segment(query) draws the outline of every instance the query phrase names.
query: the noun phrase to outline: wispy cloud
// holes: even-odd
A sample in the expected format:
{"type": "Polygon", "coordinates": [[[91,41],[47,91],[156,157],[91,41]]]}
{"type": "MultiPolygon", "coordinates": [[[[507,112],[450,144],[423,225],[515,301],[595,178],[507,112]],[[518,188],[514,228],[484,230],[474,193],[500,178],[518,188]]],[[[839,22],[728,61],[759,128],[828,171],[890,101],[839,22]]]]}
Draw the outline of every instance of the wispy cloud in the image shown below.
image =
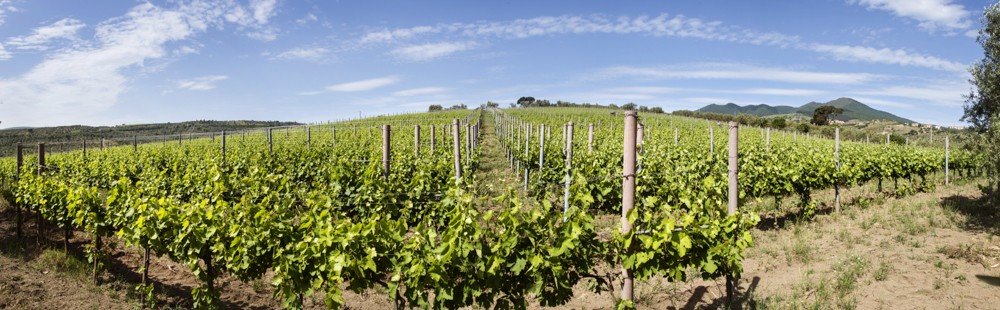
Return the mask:
{"type": "Polygon", "coordinates": [[[10,59],[13,56],[4,48],[3,44],[0,44],[0,61],[2,61],[10,59]]]}
{"type": "Polygon", "coordinates": [[[310,48],[295,48],[278,54],[271,58],[275,59],[296,60],[303,60],[315,62],[323,62],[329,60],[329,56],[330,50],[322,47],[312,47],[310,48]]]}
{"type": "Polygon", "coordinates": [[[216,83],[227,79],[230,77],[223,75],[211,75],[182,80],[177,82],[177,86],[179,89],[196,90],[210,90],[216,88],[216,83]]]}
{"type": "Polygon", "coordinates": [[[827,45],[817,44],[811,46],[811,50],[829,55],[838,60],[854,62],[860,62],[890,64],[921,67],[945,71],[961,72],[965,72],[965,65],[936,57],[909,52],[903,50],[884,48],[879,49],[875,48],[858,46],[834,45],[827,45]]]}
{"type": "Polygon", "coordinates": [[[309,23],[318,21],[318,17],[314,14],[312,13],[308,13],[307,15],[302,18],[296,20],[295,22],[299,25],[305,25],[309,23]]]}
{"type": "Polygon", "coordinates": [[[943,81],[924,83],[923,85],[901,85],[884,87],[861,91],[857,92],[858,94],[878,97],[889,97],[902,98],[917,102],[929,103],[934,105],[955,108],[961,107],[964,103],[963,95],[967,95],[970,92],[969,85],[961,82],[943,81]]]}
{"type": "Polygon", "coordinates": [[[793,70],[788,69],[760,67],[737,64],[710,63],[693,66],[636,67],[628,66],[621,66],[601,69],[591,77],[597,79],[631,78],[648,79],[713,79],[736,80],[752,80],[791,83],[830,84],[857,84],[880,79],[879,75],[864,73],[847,73],[793,70]]]}
{"type": "MultiPolygon", "coordinates": [[[[574,15],[546,16],[505,21],[466,23],[444,23],[393,29],[384,29],[367,32],[355,41],[360,47],[382,45],[394,46],[389,55],[409,61],[424,61],[439,58],[458,52],[476,48],[479,44],[494,39],[520,39],[543,36],[597,34],[637,34],[658,37],[676,37],[800,49],[830,56],[839,61],[859,61],[907,66],[914,66],[947,71],[959,71],[962,65],[941,58],[903,50],[895,49],[813,43],[804,41],[797,36],[774,32],[764,32],[733,25],[728,25],[720,21],[710,21],[678,15],[661,14],[654,17],[644,15],[635,17],[623,16],[615,18],[599,15],[578,16],[574,15]],[[438,37],[453,38],[464,38],[470,41],[464,41],[413,45],[409,42],[431,35],[438,37]]],[[[883,29],[869,33],[876,35],[887,30],[883,29]]]]}
{"type": "Polygon", "coordinates": [[[726,92],[740,94],[762,95],[779,96],[815,96],[827,93],[826,91],[811,89],[796,89],[774,88],[751,88],[747,89],[744,89],[728,91],[723,91],[726,92]]]}
{"type": "Polygon", "coordinates": [[[9,12],[15,12],[19,11],[12,5],[12,0],[0,0],[0,25],[3,25],[5,21],[6,13],[9,12]]]}
{"type": "Polygon", "coordinates": [[[271,17],[275,16],[278,4],[278,0],[251,0],[248,7],[236,6],[226,12],[224,16],[227,21],[238,25],[240,29],[246,36],[259,41],[272,41],[277,39],[278,31],[275,27],[269,24],[271,17]]]}
{"type": "Polygon", "coordinates": [[[472,49],[478,45],[474,42],[442,42],[438,43],[434,43],[406,46],[394,49],[389,53],[400,59],[408,61],[426,61],[446,56],[452,54],[472,49]]]}
{"type": "Polygon", "coordinates": [[[896,108],[900,108],[911,109],[915,107],[912,104],[896,102],[897,101],[892,101],[867,97],[860,97],[856,96],[852,98],[866,104],[882,106],[896,108]]]}
{"type": "Polygon", "coordinates": [[[555,16],[543,16],[526,19],[518,19],[510,21],[438,24],[395,29],[383,29],[366,33],[357,42],[362,45],[403,43],[426,34],[440,34],[478,38],[517,39],[550,35],[603,33],[608,34],[646,34],[654,36],[689,37],[711,40],[732,41],[756,44],[781,45],[782,46],[798,42],[798,37],[771,32],[759,32],[733,26],[728,26],[718,21],[706,21],[681,15],[660,14],[654,17],[644,15],[635,17],[622,16],[615,18],[602,15],[576,16],[571,15],[555,16]]]}
{"type": "Polygon", "coordinates": [[[52,41],[61,39],[76,40],[76,33],[86,25],[78,20],[70,18],[66,18],[46,26],[35,28],[30,35],[12,37],[6,42],[8,46],[18,49],[43,51],[49,49],[48,43],[52,41]]]}
{"type": "Polygon", "coordinates": [[[848,2],[852,4],[864,6],[871,10],[871,9],[887,11],[896,16],[911,19],[917,21],[919,27],[925,30],[930,31],[944,30],[949,32],[966,29],[970,27],[972,23],[968,18],[971,14],[963,5],[954,3],[952,0],[849,0],[848,2]]]}
{"type": "Polygon", "coordinates": [[[427,95],[431,95],[443,93],[448,91],[448,88],[440,87],[425,87],[421,88],[417,88],[409,89],[398,91],[393,93],[393,96],[404,97],[420,96],[427,95]]]}
{"type": "Polygon", "coordinates": [[[301,92],[300,95],[316,95],[331,92],[355,92],[368,91],[372,90],[397,83],[401,79],[397,76],[391,75],[383,77],[342,83],[328,86],[319,91],[313,91],[301,92]]]}
{"type": "Polygon", "coordinates": [[[106,123],[102,118],[106,111],[117,104],[119,95],[126,90],[129,77],[125,73],[135,69],[145,72],[161,69],[157,61],[176,54],[167,48],[169,44],[189,39],[211,28],[220,28],[226,21],[225,15],[236,10],[245,10],[234,3],[222,2],[184,2],[168,9],[146,2],[133,7],[125,14],[97,24],[93,39],[47,54],[43,61],[19,76],[0,80],[0,90],[5,104],[0,106],[0,112],[5,118],[21,120],[16,126],[66,124],[86,122],[106,123]]]}

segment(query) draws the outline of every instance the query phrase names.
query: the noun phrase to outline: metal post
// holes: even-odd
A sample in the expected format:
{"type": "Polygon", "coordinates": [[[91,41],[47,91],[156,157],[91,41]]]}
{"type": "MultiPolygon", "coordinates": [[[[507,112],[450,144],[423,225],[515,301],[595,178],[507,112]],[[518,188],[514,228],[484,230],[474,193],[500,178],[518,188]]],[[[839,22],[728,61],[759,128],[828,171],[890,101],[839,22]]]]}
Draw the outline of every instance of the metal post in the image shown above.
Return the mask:
{"type": "Polygon", "coordinates": [[[433,154],[435,150],[435,140],[436,130],[435,125],[431,125],[430,136],[430,152],[433,157],[433,154]]]}
{"type": "MultiPolygon", "coordinates": [[[[635,204],[635,180],[636,158],[636,138],[637,128],[635,111],[626,111],[624,122],[623,178],[622,210],[621,229],[623,235],[627,235],[632,230],[632,224],[628,219],[628,214],[635,204]]],[[[633,290],[633,278],[632,271],[623,267],[622,270],[623,284],[622,288],[621,299],[628,301],[632,301],[634,297],[633,290]]],[[[625,249],[627,255],[630,249],[625,249]]]]}
{"type": "Polygon", "coordinates": [[[307,146],[307,148],[311,148],[311,127],[306,126],[307,146]]]}
{"type": "Polygon", "coordinates": [[[268,128],[267,133],[267,140],[269,151],[270,152],[274,151],[273,150],[273,141],[272,137],[273,133],[273,128],[268,128]]]}

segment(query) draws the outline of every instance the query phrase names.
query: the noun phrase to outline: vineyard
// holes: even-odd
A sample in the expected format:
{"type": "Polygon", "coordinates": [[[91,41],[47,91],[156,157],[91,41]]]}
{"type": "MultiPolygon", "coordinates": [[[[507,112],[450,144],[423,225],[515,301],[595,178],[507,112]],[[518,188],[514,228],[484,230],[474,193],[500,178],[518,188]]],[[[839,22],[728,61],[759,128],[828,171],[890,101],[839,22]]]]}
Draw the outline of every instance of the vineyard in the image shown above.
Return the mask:
{"type": "MultiPolygon", "coordinates": [[[[726,279],[730,296],[738,291],[746,250],[756,245],[751,232],[762,219],[747,203],[769,199],[798,198],[794,211],[806,219],[827,208],[840,209],[839,195],[832,206],[816,203],[814,193],[885,182],[897,197],[935,190],[937,177],[976,176],[983,156],[958,150],[845,141],[666,115],[579,108],[479,109],[377,117],[317,125],[177,136],[75,143],[61,152],[51,152],[53,144],[18,148],[17,157],[0,158],[0,195],[17,210],[18,238],[28,239],[23,223],[57,227],[66,233],[80,230],[93,238],[87,249],[95,282],[106,258],[101,241],[114,237],[144,253],[147,268],[150,256],[164,257],[187,266],[201,283],[191,292],[194,308],[215,308],[221,305],[216,279],[223,273],[248,282],[270,277],[276,297],[285,308],[301,309],[306,298],[320,295],[330,309],[346,306],[342,290],[358,292],[378,288],[398,307],[445,308],[524,308],[531,304],[559,307],[574,298],[574,286],[584,282],[594,291],[618,296],[617,307],[634,308],[632,287],[657,276],[680,282],[693,277],[726,279]],[[484,197],[475,181],[484,152],[480,141],[487,135],[495,136],[516,183],[504,184],[500,195],[484,197]],[[594,218],[621,215],[621,229],[605,227],[594,218]]],[[[156,307],[155,286],[144,273],[141,287],[147,306],[156,307]]]]}

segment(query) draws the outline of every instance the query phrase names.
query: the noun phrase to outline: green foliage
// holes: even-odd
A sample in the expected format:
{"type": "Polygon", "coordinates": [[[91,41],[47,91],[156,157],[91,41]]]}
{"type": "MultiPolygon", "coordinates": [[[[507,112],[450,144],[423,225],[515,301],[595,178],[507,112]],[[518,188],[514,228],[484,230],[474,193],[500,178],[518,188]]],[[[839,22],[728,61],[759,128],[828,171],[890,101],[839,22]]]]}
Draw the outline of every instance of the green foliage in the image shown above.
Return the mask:
{"type": "Polygon", "coordinates": [[[845,111],[841,108],[837,108],[831,105],[824,105],[819,107],[814,110],[812,119],[811,123],[815,125],[828,125],[837,115],[841,114],[845,111]]]}

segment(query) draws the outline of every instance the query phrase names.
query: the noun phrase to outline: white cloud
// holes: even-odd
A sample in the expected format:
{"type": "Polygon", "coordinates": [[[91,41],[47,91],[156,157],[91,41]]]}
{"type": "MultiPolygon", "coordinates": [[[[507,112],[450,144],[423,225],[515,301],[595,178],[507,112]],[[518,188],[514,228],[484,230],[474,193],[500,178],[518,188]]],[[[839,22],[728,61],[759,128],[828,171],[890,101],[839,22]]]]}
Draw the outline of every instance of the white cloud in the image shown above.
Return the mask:
{"type": "Polygon", "coordinates": [[[810,89],[795,89],[773,88],[751,88],[749,89],[744,89],[727,92],[742,94],[762,95],[783,96],[814,96],[827,93],[825,91],[810,89]]]}
{"type": "Polygon", "coordinates": [[[963,95],[967,95],[970,91],[970,87],[967,83],[944,81],[940,81],[919,85],[890,86],[857,92],[860,94],[871,96],[903,98],[918,102],[923,102],[945,107],[958,108],[963,106],[964,102],[963,95]]]}
{"type": "Polygon", "coordinates": [[[150,3],[142,3],[132,8],[124,15],[96,24],[94,39],[47,54],[43,61],[19,76],[0,80],[0,93],[5,104],[0,105],[0,115],[4,116],[4,124],[12,126],[28,126],[82,123],[109,123],[106,111],[118,104],[118,96],[125,91],[131,78],[126,74],[134,72],[145,73],[163,68],[157,61],[177,54],[166,47],[170,43],[181,42],[211,28],[220,28],[225,21],[224,14],[242,8],[230,2],[185,2],[171,8],[163,8],[150,3]]]}
{"type": "MultiPolygon", "coordinates": [[[[963,65],[940,58],[902,50],[882,49],[860,46],[831,45],[803,42],[799,37],[775,32],[761,32],[716,21],[709,21],[677,15],[660,14],[654,17],[647,16],[608,18],[601,15],[579,16],[545,16],[507,21],[426,25],[404,28],[370,31],[356,41],[359,46],[382,44],[396,46],[389,54],[408,61],[424,61],[479,47],[474,41],[405,45],[418,38],[429,35],[472,38],[479,42],[492,38],[505,39],[519,39],[543,36],[578,34],[643,34],[658,37],[677,37],[760,45],[766,45],[784,48],[789,47],[830,55],[841,61],[859,61],[921,67],[949,71],[964,71],[963,65]]],[[[877,30],[868,30],[867,37],[875,36],[891,30],[884,28],[877,30]]]]}
{"type": "Polygon", "coordinates": [[[300,25],[304,25],[309,23],[318,21],[318,17],[312,13],[309,13],[304,17],[300,19],[297,19],[295,22],[300,25]]]}
{"type": "Polygon", "coordinates": [[[638,67],[622,66],[607,68],[598,71],[592,78],[599,79],[612,79],[626,77],[645,79],[714,79],[737,80],[753,80],[792,83],[833,84],[856,84],[873,81],[882,78],[877,75],[865,73],[846,73],[792,70],[787,69],[759,67],[736,64],[714,63],[698,65],[691,67],[686,66],[650,67],[638,67]]]}
{"type": "Polygon", "coordinates": [[[868,97],[859,97],[855,96],[854,99],[865,104],[875,105],[896,108],[900,108],[911,109],[915,107],[911,104],[879,99],[868,97]]]}
{"type": "Polygon", "coordinates": [[[360,45],[379,44],[399,44],[425,34],[444,34],[477,38],[519,39],[533,37],[563,34],[646,34],[654,36],[689,37],[714,40],[785,46],[799,42],[798,37],[771,32],[763,33],[732,26],[727,26],[718,21],[709,21],[677,15],[660,14],[654,17],[645,16],[609,18],[601,15],[579,16],[544,16],[508,21],[427,25],[408,28],[386,29],[368,32],[357,41],[360,45]]]}
{"type": "Polygon", "coordinates": [[[5,21],[6,13],[9,12],[17,12],[18,10],[14,7],[12,5],[12,0],[0,0],[0,25],[3,25],[5,21]]]}
{"type": "Polygon", "coordinates": [[[0,44],[0,61],[8,60],[8,59],[12,58],[12,55],[4,48],[3,44],[0,44]]]}
{"type": "Polygon", "coordinates": [[[890,12],[897,16],[912,19],[918,22],[919,27],[925,30],[930,31],[942,30],[949,31],[966,29],[971,26],[971,21],[967,18],[972,14],[960,4],[952,3],[952,0],[849,0],[850,3],[865,6],[869,9],[876,9],[890,12]]]}
{"type": "Polygon", "coordinates": [[[392,55],[403,60],[412,61],[426,61],[475,48],[478,45],[474,42],[443,42],[439,43],[433,43],[407,46],[394,49],[389,53],[392,55]]]}
{"type": "Polygon", "coordinates": [[[253,17],[256,22],[263,25],[268,23],[268,19],[276,14],[275,10],[277,5],[277,0],[251,0],[250,5],[253,12],[253,17]]]}
{"type": "Polygon", "coordinates": [[[295,48],[278,54],[273,57],[273,59],[298,60],[303,60],[317,62],[323,62],[328,60],[330,51],[328,49],[320,47],[313,47],[311,48],[295,48]]]}
{"type": "Polygon", "coordinates": [[[383,77],[349,82],[327,86],[322,91],[309,91],[298,93],[301,95],[307,96],[316,95],[329,92],[355,92],[368,91],[397,83],[400,80],[398,76],[392,75],[383,77]]]}
{"type": "Polygon", "coordinates": [[[230,77],[223,75],[213,75],[207,76],[198,77],[190,79],[182,80],[177,82],[177,86],[179,89],[196,90],[210,90],[216,88],[215,83],[221,81],[228,79],[230,77]]]}
{"type": "Polygon", "coordinates": [[[278,30],[269,24],[269,19],[276,15],[277,4],[277,0],[252,0],[247,8],[240,6],[236,6],[225,12],[224,17],[226,21],[240,25],[240,30],[244,32],[246,36],[259,41],[272,41],[277,39],[278,30]]]}
{"type": "Polygon", "coordinates": [[[835,59],[843,61],[875,63],[892,64],[904,66],[914,66],[946,71],[961,72],[965,72],[965,65],[958,63],[931,56],[908,52],[903,50],[884,48],[879,49],[875,48],[858,46],[832,45],[815,44],[810,47],[811,50],[829,55],[835,59]]]}
{"type": "Polygon", "coordinates": [[[398,91],[393,93],[393,96],[403,97],[407,97],[429,95],[438,94],[443,93],[449,90],[448,88],[438,87],[425,87],[421,88],[417,88],[409,89],[398,91]]]}
{"type": "Polygon", "coordinates": [[[43,51],[49,49],[48,43],[60,39],[75,40],[77,32],[85,26],[81,21],[70,18],[66,18],[46,26],[35,28],[30,35],[20,36],[10,38],[6,43],[14,48],[26,50],[36,50],[43,51]]]}
{"type": "Polygon", "coordinates": [[[648,86],[632,86],[630,87],[618,87],[606,89],[607,92],[630,93],[653,94],[662,94],[673,93],[681,90],[677,88],[666,87],[648,86]]]}

